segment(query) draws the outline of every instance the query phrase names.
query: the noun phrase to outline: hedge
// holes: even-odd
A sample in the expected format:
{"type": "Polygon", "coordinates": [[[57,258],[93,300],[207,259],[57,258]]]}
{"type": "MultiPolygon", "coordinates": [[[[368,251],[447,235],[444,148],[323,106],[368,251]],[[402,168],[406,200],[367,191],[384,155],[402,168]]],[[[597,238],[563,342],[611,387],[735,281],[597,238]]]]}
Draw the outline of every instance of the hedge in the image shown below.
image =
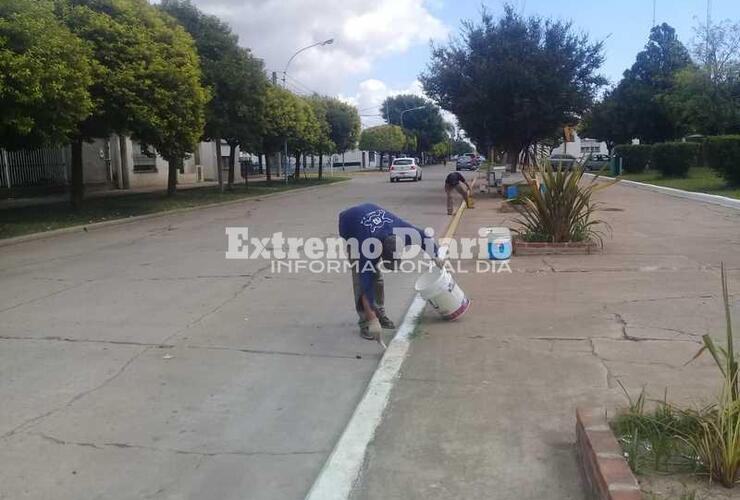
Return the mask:
{"type": "Polygon", "coordinates": [[[690,168],[696,165],[700,145],[696,143],[682,142],[667,142],[652,145],[651,167],[661,172],[664,177],[686,177],[690,168]]]}
{"type": "Polygon", "coordinates": [[[727,135],[721,136],[708,137],[704,145],[704,153],[707,164],[715,171],[729,184],[733,186],[740,186],[740,135],[727,135]]]}
{"type": "Polygon", "coordinates": [[[614,148],[614,155],[622,158],[622,168],[625,173],[642,173],[646,168],[651,156],[652,146],[650,145],[626,145],[619,145],[614,148]]]}

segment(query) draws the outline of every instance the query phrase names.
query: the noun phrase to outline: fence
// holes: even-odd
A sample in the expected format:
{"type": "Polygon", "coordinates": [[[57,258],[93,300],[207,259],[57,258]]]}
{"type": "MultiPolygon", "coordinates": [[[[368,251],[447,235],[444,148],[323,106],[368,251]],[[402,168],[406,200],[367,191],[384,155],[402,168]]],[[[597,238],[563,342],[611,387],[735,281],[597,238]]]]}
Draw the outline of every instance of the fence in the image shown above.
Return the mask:
{"type": "Polygon", "coordinates": [[[65,148],[58,147],[56,148],[46,148],[31,150],[10,151],[0,150],[0,188],[64,185],[68,183],[67,172],[67,164],[65,148]]]}

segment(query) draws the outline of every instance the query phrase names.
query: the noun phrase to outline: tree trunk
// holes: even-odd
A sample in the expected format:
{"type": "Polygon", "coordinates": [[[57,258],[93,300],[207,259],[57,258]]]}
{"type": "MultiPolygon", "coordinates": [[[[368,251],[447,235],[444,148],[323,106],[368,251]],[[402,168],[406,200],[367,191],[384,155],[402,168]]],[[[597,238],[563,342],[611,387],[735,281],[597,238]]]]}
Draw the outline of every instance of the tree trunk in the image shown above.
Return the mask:
{"type": "Polygon", "coordinates": [[[294,180],[296,181],[300,180],[301,157],[302,153],[300,152],[296,152],[295,156],[296,162],[294,174],[294,180]]]}
{"type": "Polygon", "coordinates": [[[72,141],[71,148],[71,175],[70,198],[71,206],[75,209],[81,208],[84,196],[84,181],[83,174],[82,151],[83,142],[81,138],[76,138],[72,141]]]}
{"type": "Polygon", "coordinates": [[[258,153],[258,157],[259,173],[261,176],[264,172],[263,165],[263,157],[262,153],[258,153]]]}
{"type": "Polygon", "coordinates": [[[228,169],[229,167],[228,176],[228,190],[231,191],[233,187],[235,175],[235,155],[236,143],[230,143],[229,162],[228,169]]]}
{"type": "Polygon", "coordinates": [[[265,156],[266,168],[265,166],[266,179],[267,183],[271,183],[271,165],[272,161],[271,161],[269,153],[266,153],[265,156]]]}
{"type": "Polygon", "coordinates": [[[221,142],[221,138],[219,137],[215,139],[216,143],[216,150],[217,160],[216,158],[217,177],[219,189],[220,193],[224,191],[223,179],[222,162],[221,142]]]}
{"type": "Polygon", "coordinates": [[[181,166],[183,161],[182,157],[178,157],[174,158],[168,158],[168,175],[167,196],[172,196],[176,193],[177,179],[177,175],[178,171],[181,166]]]}
{"type": "Polygon", "coordinates": [[[321,180],[323,176],[323,154],[320,154],[319,157],[318,175],[318,179],[321,180]]]}

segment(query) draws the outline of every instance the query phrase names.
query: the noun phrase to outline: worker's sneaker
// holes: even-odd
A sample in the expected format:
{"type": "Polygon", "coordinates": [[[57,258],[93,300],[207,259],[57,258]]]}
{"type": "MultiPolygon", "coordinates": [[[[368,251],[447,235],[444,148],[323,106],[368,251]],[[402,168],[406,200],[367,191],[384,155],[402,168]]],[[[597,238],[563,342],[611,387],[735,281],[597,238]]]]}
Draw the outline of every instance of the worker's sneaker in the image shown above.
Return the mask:
{"type": "Polygon", "coordinates": [[[369,331],[369,327],[367,326],[362,326],[360,329],[360,336],[364,339],[370,340],[374,340],[376,339],[374,334],[369,331]]]}
{"type": "Polygon", "coordinates": [[[380,324],[383,329],[395,329],[396,327],[394,323],[387,316],[383,315],[378,317],[380,324]]]}

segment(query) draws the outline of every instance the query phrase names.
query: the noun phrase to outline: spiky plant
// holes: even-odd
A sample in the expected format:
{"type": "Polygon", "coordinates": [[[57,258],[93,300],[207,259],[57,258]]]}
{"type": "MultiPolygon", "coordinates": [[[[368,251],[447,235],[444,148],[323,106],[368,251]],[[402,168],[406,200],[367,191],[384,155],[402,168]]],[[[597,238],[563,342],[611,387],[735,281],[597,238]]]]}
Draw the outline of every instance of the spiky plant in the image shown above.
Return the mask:
{"type": "Polygon", "coordinates": [[[546,160],[529,171],[522,171],[530,191],[523,195],[520,203],[515,205],[520,216],[516,221],[522,227],[516,231],[527,241],[542,241],[556,243],[567,242],[594,241],[603,246],[603,228],[609,229],[608,223],[594,217],[599,205],[592,200],[593,193],[610,186],[615,182],[599,183],[597,175],[587,182],[583,177],[583,169],[580,164],[574,165],[572,169],[567,170],[561,167],[554,170],[546,160]]]}

